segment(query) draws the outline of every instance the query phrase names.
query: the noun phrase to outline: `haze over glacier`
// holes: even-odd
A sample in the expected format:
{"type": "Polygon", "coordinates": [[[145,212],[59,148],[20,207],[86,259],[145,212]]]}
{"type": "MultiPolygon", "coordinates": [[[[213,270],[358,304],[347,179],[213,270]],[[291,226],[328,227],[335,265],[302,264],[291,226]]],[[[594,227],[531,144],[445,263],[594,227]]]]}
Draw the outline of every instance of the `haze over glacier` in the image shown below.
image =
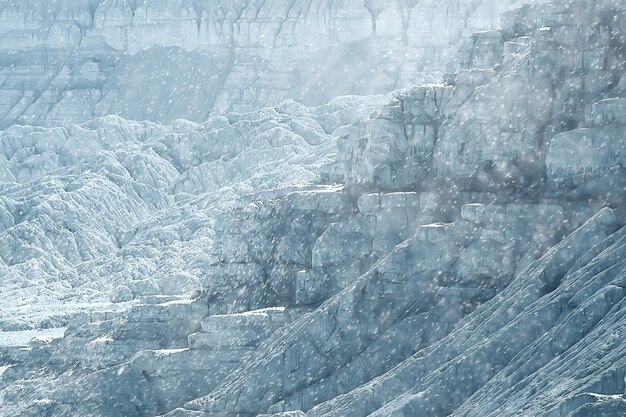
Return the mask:
{"type": "Polygon", "coordinates": [[[432,80],[433,73],[443,70],[462,38],[475,31],[497,28],[500,12],[520,1],[450,1],[314,0],[264,1],[242,0],[216,1],[185,0],[163,1],[54,1],[2,1],[1,9],[2,95],[0,106],[0,127],[16,124],[53,124],[84,121],[93,117],[114,114],[130,119],[170,123],[179,117],[203,123],[208,115],[255,110],[291,98],[308,105],[318,105],[344,94],[378,94],[409,86],[420,80],[432,80]]]}
{"type": "Polygon", "coordinates": [[[626,207],[626,3],[622,0],[342,0],[174,0],[0,0],[0,321],[0,416],[336,417],[395,416],[626,416],[626,207]]]}

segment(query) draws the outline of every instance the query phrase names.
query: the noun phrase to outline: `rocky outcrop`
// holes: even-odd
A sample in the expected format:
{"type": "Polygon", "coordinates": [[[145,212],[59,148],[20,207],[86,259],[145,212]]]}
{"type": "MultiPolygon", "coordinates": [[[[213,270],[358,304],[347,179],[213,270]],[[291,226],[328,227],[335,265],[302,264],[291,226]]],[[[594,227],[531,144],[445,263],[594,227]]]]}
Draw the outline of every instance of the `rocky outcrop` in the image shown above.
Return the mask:
{"type": "Polygon", "coordinates": [[[544,5],[527,6],[508,14],[500,31],[480,32],[464,43],[458,53],[455,70],[446,76],[446,84],[416,87],[398,94],[384,110],[363,120],[354,129],[341,133],[338,161],[326,169],[328,179],[394,189],[416,187],[427,181],[452,184],[468,190],[503,189],[507,192],[542,194],[547,179],[550,191],[577,188],[591,178],[611,178],[605,189],[624,189],[620,183],[623,145],[621,116],[617,116],[623,95],[623,72],[626,62],[622,53],[625,26],[623,10],[611,2],[558,2],[544,5]]]}
{"type": "MultiPolygon", "coordinates": [[[[493,297],[499,285],[506,286],[516,271],[509,269],[520,261],[505,262],[508,256],[517,257],[514,242],[496,243],[502,251],[490,250],[484,245],[499,234],[489,231],[506,213],[516,212],[514,208],[496,209],[472,207],[464,210],[471,222],[454,225],[438,224],[418,227],[414,237],[397,246],[394,250],[354,283],[322,305],[319,309],[295,323],[282,335],[260,349],[256,357],[247,362],[238,374],[229,377],[207,400],[191,403],[189,407],[210,412],[253,413],[257,410],[309,409],[318,403],[355,388],[392,368],[414,353],[442,338],[479,304],[493,297]],[[401,328],[420,322],[418,333],[408,340],[401,328]],[[381,355],[388,355],[389,345],[397,346],[398,353],[381,361],[381,355]],[[482,221],[493,226],[474,230],[473,223],[482,221]],[[272,384],[261,384],[266,375],[273,375],[272,384]],[[306,357],[308,366],[303,367],[295,358],[306,357]],[[490,253],[496,256],[492,262],[485,255],[490,253]],[[481,217],[480,212],[492,215],[481,217]],[[483,254],[478,258],[474,250],[483,254]]],[[[616,222],[613,213],[604,213],[598,217],[597,231],[594,222],[574,235],[593,236],[598,233],[598,242],[616,229],[616,222]]],[[[505,228],[500,235],[521,237],[518,230],[505,228]]],[[[536,218],[539,213],[526,209],[529,217],[536,218]]],[[[585,245],[593,243],[589,238],[570,238],[586,240],[585,245]]],[[[535,245],[526,241],[524,247],[535,245]]],[[[520,221],[519,216],[509,216],[520,221]]],[[[517,207],[517,213],[524,209],[517,207]]]]}

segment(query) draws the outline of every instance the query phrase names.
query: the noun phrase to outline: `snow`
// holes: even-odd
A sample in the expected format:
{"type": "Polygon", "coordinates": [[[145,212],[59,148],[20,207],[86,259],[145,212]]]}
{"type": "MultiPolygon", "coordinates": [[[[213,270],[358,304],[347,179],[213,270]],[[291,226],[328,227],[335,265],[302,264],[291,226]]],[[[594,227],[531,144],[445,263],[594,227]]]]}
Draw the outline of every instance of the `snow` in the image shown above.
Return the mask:
{"type": "Polygon", "coordinates": [[[63,337],[66,328],[62,327],[60,328],[42,329],[18,331],[0,332],[0,346],[19,347],[26,347],[34,339],[48,343],[54,339],[63,337]]]}
{"type": "MultiPolygon", "coordinates": [[[[85,302],[104,306],[118,288],[126,287],[126,296],[118,292],[115,299],[123,301],[145,295],[196,289],[201,281],[205,249],[211,246],[216,213],[227,211],[248,194],[283,187],[300,187],[313,183],[319,175],[316,170],[331,159],[335,139],[324,131],[317,121],[322,111],[301,106],[299,116],[292,116],[280,109],[267,109],[239,117],[231,122],[216,117],[201,125],[181,122],[171,125],[132,122],[115,117],[99,118],[81,125],[72,125],[62,128],[39,128],[15,126],[0,133],[0,149],[7,162],[6,166],[17,180],[1,184],[4,226],[0,231],[0,240],[5,248],[1,256],[0,273],[4,278],[3,326],[11,328],[18,316],[24,327],[39,326],[47,317],[32,317],[26,306],[55,305],[55,322],[62,325],[75,311],[86,307],[85,302]],[[14,317],[12,312],[18,301],[24,306],[14,317]],[[222,167],[221,180],[215,173],[215,166],[222,167]],[[57,160],[53,165],[34,161],[57,160]],[[208,168],[213,176],[204,175],[208,168]]],[[[374,97],[367,103],[360,99],[354,106],[337,100],[339,107],[332,114],[340,124],[350,124],[358,115],[366,113],[380,100],[374,97]]]]}
{"type": "Polygon", "coordinates": [[[613,1],[378,0],[202,1],[60,0],[0,1],[0,416],[157,416],[258,415],[279,417],[454,416],[616,416],[625,414],[626,209],[625,138],[626,63],[618,35],[626,32],[625,6],[613,1]]]}

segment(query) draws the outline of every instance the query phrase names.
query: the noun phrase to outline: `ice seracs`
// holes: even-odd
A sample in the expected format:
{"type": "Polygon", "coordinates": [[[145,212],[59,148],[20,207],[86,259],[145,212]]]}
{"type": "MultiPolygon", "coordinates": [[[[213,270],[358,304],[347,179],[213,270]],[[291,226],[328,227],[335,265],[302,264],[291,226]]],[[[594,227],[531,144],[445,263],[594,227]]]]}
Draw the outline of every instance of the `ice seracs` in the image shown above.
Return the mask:
{"type": "MultiPolygon", "coordinates": [[[[213,234],[225,225],[216,223],[216,215],[246,203],[246,194],[305,185],[319,177],[315,168],[331,160],[335,141],[324,129],[349,124],[377,104],[378,98],[367,99],[336,100],[316,110],[290,104],[245,115],[212,118],[202,125],[182,121],[172,125],[132,122],[113,116],[93,120],[84,124],[55,128],[14,126],[0,133],[0,150],[8,178],[1,185],[0,214],[2,247],[0,268],[9,300],[39,299],[44,303],[55,303],[70,296],[79,302],[129,301],[138,296],[165,293],[178,293],[203,286],[220,256],[213,234]],[[206,169],[212,170],[213,177],[203,175],[206,169]]],[[[11,311],[2,309],[2,319],[9,330],[16,330],[11,311]]],[[[45,314],[40,318],[21,317],[25,329],[47,319],[45,314]]],[[[67,313],[61,313],[55,323],[62,325],[67,313]]]]}

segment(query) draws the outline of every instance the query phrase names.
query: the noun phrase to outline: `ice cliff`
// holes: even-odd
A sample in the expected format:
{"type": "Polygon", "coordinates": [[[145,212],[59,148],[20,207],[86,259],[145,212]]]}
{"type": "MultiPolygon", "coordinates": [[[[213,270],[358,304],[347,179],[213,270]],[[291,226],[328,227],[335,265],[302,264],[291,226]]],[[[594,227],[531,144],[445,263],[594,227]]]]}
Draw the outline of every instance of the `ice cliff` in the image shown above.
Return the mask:
{"type": "Polygon", "coordinates": [[[475,416],[616,417],[626,415],[626,3],[620,0],[507,1],[237,1],[227,2],[87,1],[5,2],[0,10],[5,110],[0,140],[0,404],[0,416],[334,417],[475,416]]]}
{"type": "Polygon", "coordinates": [[[208,115],[252,110],[290,98],[312,105],[319,105],[341,94],[376,94],[411,85],[419,80],[436,78],[464,35],[477,30],[496,29],[499,24],[499,13],[521,1],[469,0],[424,1],[342,0],[338,1],[316,0],[261,1],[247,0],[212,1],[188,0],[161,1],[155,0],[54,0],[1,0],[0,5],[0,128],[16,123],[53,125],[85,121],[96,116],[115,114],[130,119],[170,122],[180,117],[202,123],[208,115]]]}

